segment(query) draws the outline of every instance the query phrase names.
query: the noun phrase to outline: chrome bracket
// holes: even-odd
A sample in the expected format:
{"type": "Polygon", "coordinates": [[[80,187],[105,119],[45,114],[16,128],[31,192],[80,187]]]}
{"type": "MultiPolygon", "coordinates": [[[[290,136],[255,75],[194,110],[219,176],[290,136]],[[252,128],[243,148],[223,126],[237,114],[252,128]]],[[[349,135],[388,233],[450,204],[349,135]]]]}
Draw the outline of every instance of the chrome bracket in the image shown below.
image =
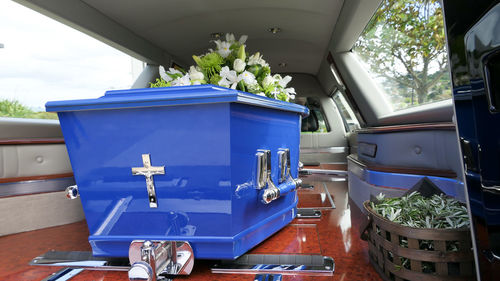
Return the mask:
{"type": "Polygon", "coordinates": [[[274,274],[291,275],[314,276],[332,276],[335,269],[335,264],[333,258],[327,256],[315,255],[273,255],[251,254],[246,254],[233,261],[222,261],[213,265],[211,268],[212,273],[254,274],[274,274]]]}
{"type": "Polygon", "coordinates": [[[161,175],[165,174],[164,166],[159,166],[155,167],[151,165],[150,154],[142,154],[143,167],[132,167],[132,175],[140,175],[145,176],[147,189],[148,193],[149,204],[150,208],[157,208],[158,205],[153,177],[155,175],[161,175]]]}
{"type": "Polygon", "coordinates": [[[79,194],[77,185],[70,185],[72,186],[68,186],[65,191],[66,197],[69,199],[75,199],[79,197],[79,194]]]}
{"type": "Polygon", "coordinates": [[[128,272],[129,280],[135,280],[154,281],[158,280],[160,276],[171,275],[190,275],[194,264],[194,256],[192,248],[188,242],[178,241],[154,241],[134,240],[131,244],[129,250],[129,258],[131,267],[128,272]]]}
{"type": "Polygon", "coordinates": [[[302,208],[297,208],[297,218],[306,219],[321,218],[322,213],[320,209],[302,208]]]}

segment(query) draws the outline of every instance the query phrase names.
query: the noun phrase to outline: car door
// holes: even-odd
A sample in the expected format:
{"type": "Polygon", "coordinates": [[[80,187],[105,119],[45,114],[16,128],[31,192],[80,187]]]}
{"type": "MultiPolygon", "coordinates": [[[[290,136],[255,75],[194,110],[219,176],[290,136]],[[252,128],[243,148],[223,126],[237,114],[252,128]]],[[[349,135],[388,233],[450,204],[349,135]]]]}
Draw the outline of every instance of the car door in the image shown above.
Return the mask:
{"type": "Polygon", "coordinates": [[[463,162],[468,194],[468,200],[473,221],[473,233],[475,237],[475,252],[478,272],[481,280],[497,280],[500,273],[500,5],[500,1],[468,0],[444,0],[444,9],[452,76],[455,111],[462,151],[463,162]]]}

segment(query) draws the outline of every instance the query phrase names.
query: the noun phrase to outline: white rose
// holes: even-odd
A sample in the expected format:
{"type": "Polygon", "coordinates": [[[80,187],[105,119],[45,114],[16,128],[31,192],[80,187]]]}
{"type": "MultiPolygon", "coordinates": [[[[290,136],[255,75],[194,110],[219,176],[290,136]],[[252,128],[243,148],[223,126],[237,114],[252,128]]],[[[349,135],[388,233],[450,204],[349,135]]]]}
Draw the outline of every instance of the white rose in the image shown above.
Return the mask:
{"type": "Polygon", "coordinates": [[[189,76],[191,80],[203,80],[204,78],[204,77],[203,73],[199,71],[193,66],[191,66],[189,72],[189,76]]]}
{"type": "Polygon", "coordinates": [[[246,66],[245,62],[244,62],[240,59],[235,59],[234,63],[233,64],[233,68],[236,72],[240,73],[244,71],[246,66]]]}

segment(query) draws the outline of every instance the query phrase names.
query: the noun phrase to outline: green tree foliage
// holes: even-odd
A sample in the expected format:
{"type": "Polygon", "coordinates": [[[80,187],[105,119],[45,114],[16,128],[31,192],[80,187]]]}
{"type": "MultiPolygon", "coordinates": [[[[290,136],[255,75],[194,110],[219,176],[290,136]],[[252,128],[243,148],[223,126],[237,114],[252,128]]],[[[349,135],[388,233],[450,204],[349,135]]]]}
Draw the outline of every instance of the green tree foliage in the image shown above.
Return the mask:
{"type": "Polygon", "coordinates": [[[0,116],[3,117],[27,118],[42,119],[58,119],[57,114],[53,113],[45,112],[36,112],[22,104],[18,101],[13,100],[0,100],[0,116]]]}
{"type": "Polygon", "coordinates": [[[384,78],[387,84],[397,84],[388,91],[395,101],[395,95],[406,105],[396,107],[402,107],[437,100],[441,100],[451,95],[451,86],[448,73],[447,56],[446,52],[443,16],[441,8],[437,0],[384,0],[380,8],[373,17],[355,46],[355,50],[370,67],[372,72],[384,78]]]}

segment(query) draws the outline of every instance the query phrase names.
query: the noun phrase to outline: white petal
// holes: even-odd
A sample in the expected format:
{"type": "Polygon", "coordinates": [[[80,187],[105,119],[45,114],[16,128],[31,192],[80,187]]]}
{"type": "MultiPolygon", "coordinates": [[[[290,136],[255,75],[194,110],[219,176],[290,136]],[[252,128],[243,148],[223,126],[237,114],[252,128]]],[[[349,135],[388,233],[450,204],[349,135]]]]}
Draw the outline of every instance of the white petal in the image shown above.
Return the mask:
{"type": "Polygon", "coordinates": [[[163,66],[160,66],[159,69],[159,73],[161,78],[167,82],[171,81],[173,79],[168,75],[167,75],[165,70],[163,66]]]}
{"type": "Polygon", "coordinates": [[[226,41],[229,42],[233,42],[235,41],[235,37],[234,34],[231,33],[227,33],[226,36],[226,41]]]}
{"type": "Polygon", "coordinates": [[[246,35],[242,35],[239,40],[240,45],[241,44],[244,44],[248,38],[248,36],[246,35]]]}
{"type": "Polygon", "coordinates": [[[287,75],[287,76],[284,77],[281,81],[280,86],[281,84],[284,89],[288,83],[292,80],[292,77],[291,77],[287,75]]]}

